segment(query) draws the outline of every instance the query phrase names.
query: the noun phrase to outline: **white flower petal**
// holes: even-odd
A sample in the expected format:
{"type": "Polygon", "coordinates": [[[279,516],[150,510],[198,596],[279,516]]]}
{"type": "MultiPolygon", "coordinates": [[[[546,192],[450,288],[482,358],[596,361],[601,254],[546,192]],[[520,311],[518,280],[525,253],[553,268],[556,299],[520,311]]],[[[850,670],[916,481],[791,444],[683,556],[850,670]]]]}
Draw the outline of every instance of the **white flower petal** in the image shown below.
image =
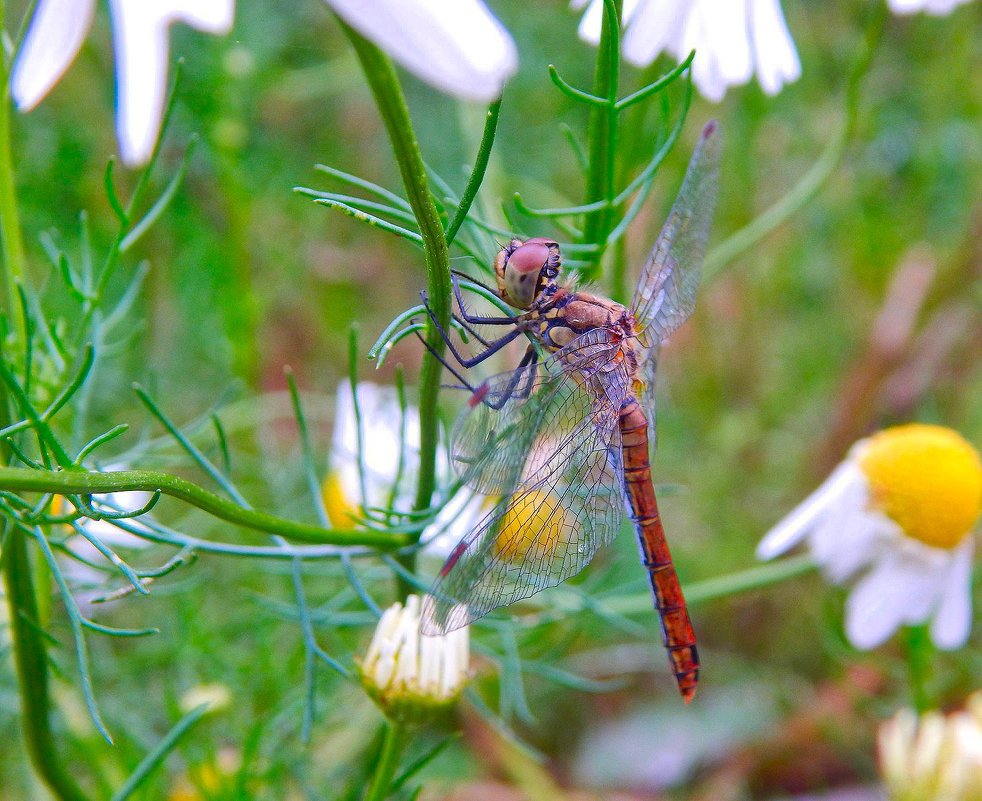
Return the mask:
{"type": "Polygon", "coordinates": [[[752,32],[757,78],[764,92],[769,95],[777,94],[784,84],[797,80],[801,74],[800,62],[793,42],[783,16],[779,0],[750,0],[750,28],[752,32]]]}
{"type": "MultiPolygon", "coordinates": [[[[578,35],[580,39],[592,45],[597,46],[600,40],[602,25],[602,17],[604,10],[602,0],[590,0],[589,4],[579,23],[578,30],[578,35]]],[[[573,0],[571,7],[575,10],[586,4],[586,0],[573,0]]]]}
{"type": "Polygon", "coordinates": [[[853,465],[847,461],[839,465],[820,486],[765,535],[758,545],[756,552],[758,559],[770,559],[786,551],[802,541],[821,516],[827,514],[829,510],[835,508],[842,496],[856,485],[859,473],[853,465]]]}
{"type": "Polygon", "coordinates": [[[959,648],[966,643],[970,634],[972,622],[972,584],[971,575],[974,551],[974,542],[971,534],[954,552],[943,586],[942,595],[931,625],[931,635],[934,642],[940,649],[951,650],[959,648]]]}
{"type": "Polygon", "coordinates": [[[95,7],[95,0],[40,0],[33,15],[24,40],[13,66],[11,78],[12,97],[20,111],[29,111],[41,101],[59,80],[75,58],[91,25],[95,7]]]}
{"type": "Polygon", "coordinates": [[[695,79],[701,53],[709,56],[720,79],[728,85],[741,85],[749,81],[753,73],[753,63],[746,0],[731,0],[727,2],[713,3],[705,2],[693,7],[687,32],[681,49],[677,54],[680,59],[692,49],[697,51],[693,67],[695,79]]]}
{"type": "Polygon", "coordinates": [[[946,15],[958,6],[969,2],[969,0],[888,0],[888,5],[895,14],[911,14],[923,11],[936,16],[946,15]]]}
{"type": "Polygon", "coordinates": [[[149,159],[157,139],[162,119],[167,80],[168,28],[174,22],[180,21],[212,33],[226,32],[231,26],[234,0],[141,0],[110,0],[117,67],[117,132],[122,160],[132,167],[144,163],[149,159]]]}
{"type": "Polygon", "coordinates": [[[847,600],[845,626],[847,637],[854,646],[863,650],[875,648],[885,642],[900,625],[924,622],[936,602],[944,575],[898,553],[884,555],[882,561],[856,583],[847,600]]]}
{"type": "MultiPolygon", "coordinates": [[[[581,19],[578,29],[578,35],[580,39],[595,46],[599,44],[604,10],[603,0],[571,0],[570,5],[571,10],[578,10],[590,3],[581,19]]],[[[635,14],[639,9],[651,5],[642,0],[624,0],[621,15],[621,22],[624,27],[630,26],[635,14]]],[[[648,61],[654,60],[652,56],[648,61]]]]}
{"type": "MultiPolygon", "coordinates": [[[[364,469],[366,501],[369,506],[386,505],[399,469],[400,442],[404,435],[405,442],[401,478],[395,494],[394,508],[408,509],[414,497],[413,481],[419,465],[420,431],[418,412],[415,407],[407,406],[405,412],[405,428],[403,432],[403,415],[396,388],[360,381],[357,387],[358,405],[362,426],[362,461],[364,469]]],[[[331,467],[340,477],[344,496],[353,507],[362,503],[358,465],[358,431],[350,383],[344,381],[337,388],[331,459],[331,467]]],[[[446,476],[448,468],[445,450],[440,446],[437,459],[437,476],[446,476]]]]}
{"type": "Polygon", "coordinates": [[[509,33],[479,0],[378,0],[368,3],[363,0],[325,0],[350,25],[387,52],[398,62],[422,79],[442,90],[461,98],[487,102],[499,97],[505,82],[517,69],[517,51],[509,33]]]}
{"type": "MultiPolygon", "coordinates": [[[[626,59],[637,66],[648,66],[663,50],[670,49],[676,56],[681,47],[672,44],[681,42],[688,3],[684,0],[666,0],[662,2],[654,2],[648,1],[640,3],[632,18],[631,23],[624,36],[622,48],[626,59]]],[[[688,54],[688,50],[682,57],[688,54]]]]}
{"type": "Polygon", "coordinates": [[[864,566],[875,561],[884,550],[884,540],[891,546],[902,536],[896,524],[881,515],[868,510],[869,500],[868,489],[865,477],[855,465],[849,462],[848,472],[852,480],[844,484],[841,491],[834,499],[825,515],[814,526],[809,536],[809,546],[812,554],[831,582],[838,583],[851,576],[864,566]]]}
{"type": "MultiPolygon", "coordinates": [[[[778,0],[641,0],[632,15],[624,14],[628,25],[622,42],[625,59],[639,66],[645,66],[653,61],[661,51],[668,51],[681,61],[694,49],[696,54],[692,67],[692,77],[701,94],[715,102],[722,100],[728,87],[748,83],[756,69],[762,88],[769,94],[774,94],[786,83],[800,77],[800,63],[778,0]]],[[[580,28],[580,37],[596,43],[599,34],[600,1],[595,0],[584,15],[580,28]]]]}

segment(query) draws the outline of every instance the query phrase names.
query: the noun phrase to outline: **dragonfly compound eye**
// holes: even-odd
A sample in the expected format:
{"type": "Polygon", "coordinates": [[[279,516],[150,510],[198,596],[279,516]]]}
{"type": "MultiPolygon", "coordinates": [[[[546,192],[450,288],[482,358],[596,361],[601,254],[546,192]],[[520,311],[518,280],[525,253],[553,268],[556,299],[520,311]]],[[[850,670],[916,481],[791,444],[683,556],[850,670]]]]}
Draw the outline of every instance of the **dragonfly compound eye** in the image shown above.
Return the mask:
{"type": "Polygon", "coordinates": [[[507,300],[519,308],[529,308],[540,290],[540,277],[550,261],[551,250],[545,243],[538,241],[530,241],[519,246],[508,256],[504,266],[503,287],[507,300]]]}

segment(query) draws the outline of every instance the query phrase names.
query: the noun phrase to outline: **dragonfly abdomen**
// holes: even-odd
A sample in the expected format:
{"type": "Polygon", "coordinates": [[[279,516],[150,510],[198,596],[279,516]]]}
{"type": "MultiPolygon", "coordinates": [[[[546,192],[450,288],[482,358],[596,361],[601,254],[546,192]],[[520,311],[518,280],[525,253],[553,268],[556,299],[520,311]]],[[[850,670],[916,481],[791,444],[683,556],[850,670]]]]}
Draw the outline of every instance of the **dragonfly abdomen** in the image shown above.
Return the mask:
{"type": "Polygon", "coordinates": [[[655,606],[660,616],[664,645],[681,694],[687,704],[695,694],[699,672],[699,660],[694,633],[663,529],[652,482],[648,445],[648,422],[636,398],[631,397],[621,406],[619,426],[621,434],[625,493],[638,538],[642,561],[649,573],[655,606]]]}

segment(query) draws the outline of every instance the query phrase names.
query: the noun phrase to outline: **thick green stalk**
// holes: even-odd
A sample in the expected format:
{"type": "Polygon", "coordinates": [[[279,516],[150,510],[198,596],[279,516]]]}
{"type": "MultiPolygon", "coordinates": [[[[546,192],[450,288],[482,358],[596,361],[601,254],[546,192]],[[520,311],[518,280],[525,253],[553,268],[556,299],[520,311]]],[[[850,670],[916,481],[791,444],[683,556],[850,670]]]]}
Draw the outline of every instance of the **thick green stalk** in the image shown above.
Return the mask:
{"type": "MultiPolygon", "coordinates": [[[[6,309],[22,344],[25,338],[25,323],[16,285],[23,283],[26,270],[26,262],[19,221],[11,144],[11,111],[9,88],[10,62],[4,49],[0,47],[0,242],[2,246],[3,274],[6,296],[6,309]]],[[[0,0],[0,31],[5,30],[5,2],[0,0]]]]}
{"type": "MultiPolygon", "coordinates": [[[[425,168],[404,95],[392,62],[381,50],[347,25],[341,23],[358,56],[382,118],[392,146],[409,202],[422,236],[429,305],[443,330],[449,329],[451,303],[449,252],[441,220],[431,194],[425,168]]],[[[444,352],[444,343],[435,325],[430,320],[427,336],[430,351],[424,356],[419,381],[420,446],[419,473],[414,509],[421,510],[429,507],[435,486],[435,469],[439,427],[438,412],[438,397],[443,367],[437,356],[444,352]]],[[[414,566],[414,555],[408,555],[400,559],[410,571],[414,566]]],[[[412,589],[402,585],[400,589],[404,595],[412,589]]]]}
{"type": "Polygon", "coordinates": [[[10,631],[18,680],[23,734],[30,759],[37,773],[55,795],[63,801],[84,801],[86,797],[60,761],[51,726],[51,704],[48,688],[48,666],[44,640],[38,628],[38,610],[33,585],[25,535],[7,523],[3,564],[3,582],[9,608],[10,631]]]}
{"type": "MultiPolygon", "coordinates": [[[[38,602],[32,578],[32,568],[25,535],[4,521],[4,551],[2,560],[2,580],[9,609],[10,631],[19,689],[21,724],[27,752],[35,770],[56,797],[65,801],[85,801],[86,797],[60,760],[51,725],[51,705],[48,683],[48,663],[38,602]]],[[[6,50],[0,47],[0,242],[7,311],[22,348],[26,338],[25,321],[17,290],[26,273],[26,262],[18,212],[11,143],[11,110],[9,90],[10,63],[6,50]]],[[[0,393],[0,423],[5,426],[9,422],[6,390],[0,393]]],[[[0,32],[5,31],[5,1],[0,0],[0,32]]],[[[4,447],[1,460],[6,463],[8,455],[4,447]]],[[[0,353],[0,358],[7,359],[7,353],[0,353]]]]}
{"type": "MultiPolygon", "coordinates": [[[[611,23],[609,8],[612,3],[615,8],[620,5],[612,0],[606,0],[594,78],[592,95],[607,99],[605,104],[591,106],[588,136],[588,170],[584,203],[614,200],[615,190],[618,115],[617,102],[617,91],[619,80],[619,32],[617,22],[611,23]]],[[[584,227],[583,242],[604,245],[611,231],[614,211],[610,204],[587,215],[584,227]]],[[[598,276],[600,253],[594,265],[583,273],[584,280],[593,280],[598,276]]],[[[619,8],[615,17],[619,19],[619,8]]]]}
{"type": "Polygon", "coordinates": [[[371,785],[364,801],[382,801],[388,796],[399,762],[400,757],[408,740],[408,730],[399,723],[389,722],[385,733],[381,751],[371,785]]]}
{"type": "Polygon", "coordinates": [[[182,478],[158,471],[138,470],[111,472],[92,472],[81,470],[53,471],[6,467],[0,467],[0,489],[15,492],[33,492],[86,495],[135,490],[163,493],[189,503],[216,517],[238,525],[300,541],[334,545],[391,548],[409,544],[414,535],[391,532],[328,529],[279,517],[244,507],[205,490],[182,478]]]}
{"type": "Polygon", "coordinates": [[[933,647],[927,625],[921,625],[906,627],[907,651],[907,663],[912,703],[918,714],[923,715],[932,708],[931,695],[928,689],[933,651],[933,647]]]}

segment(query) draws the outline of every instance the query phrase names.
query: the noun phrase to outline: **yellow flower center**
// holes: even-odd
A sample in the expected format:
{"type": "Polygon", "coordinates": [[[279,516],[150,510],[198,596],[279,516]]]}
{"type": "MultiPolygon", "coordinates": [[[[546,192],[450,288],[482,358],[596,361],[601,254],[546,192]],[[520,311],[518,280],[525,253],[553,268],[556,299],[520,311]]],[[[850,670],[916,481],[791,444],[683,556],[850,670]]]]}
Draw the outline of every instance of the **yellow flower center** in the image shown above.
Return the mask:
{"type": "Polygon", "coordinates": [[[533,491],[525,495],[519,504],[507,510],[500,522],[493,546],[494,554],[509,562],[521,562],[531,558],[549,556],[569,538],[566,529],[566,515],[555,496],[547,492],[533,491]]]}
{"type": "Polygon", "coordinates": [[[873,506],[897,523],[905,534],[930,546],[949,549],[957,546],[972,529],[982,510],[982,462],[977,451],[955,431],[944,427],[921,424],[909,424],[884,430],[868,438],[859,457],[859,463],[869,482],[873,506]]]}
{"type": "Polygon", "coordinates": [[[356,524],[362,510],[359,504],[352,503],[345,492],[342,479],[340,473],[332,470],[327,475],[322,484],[322,496],[326,512],[332,526],[339,528],[349,528],[356,524]]]}

